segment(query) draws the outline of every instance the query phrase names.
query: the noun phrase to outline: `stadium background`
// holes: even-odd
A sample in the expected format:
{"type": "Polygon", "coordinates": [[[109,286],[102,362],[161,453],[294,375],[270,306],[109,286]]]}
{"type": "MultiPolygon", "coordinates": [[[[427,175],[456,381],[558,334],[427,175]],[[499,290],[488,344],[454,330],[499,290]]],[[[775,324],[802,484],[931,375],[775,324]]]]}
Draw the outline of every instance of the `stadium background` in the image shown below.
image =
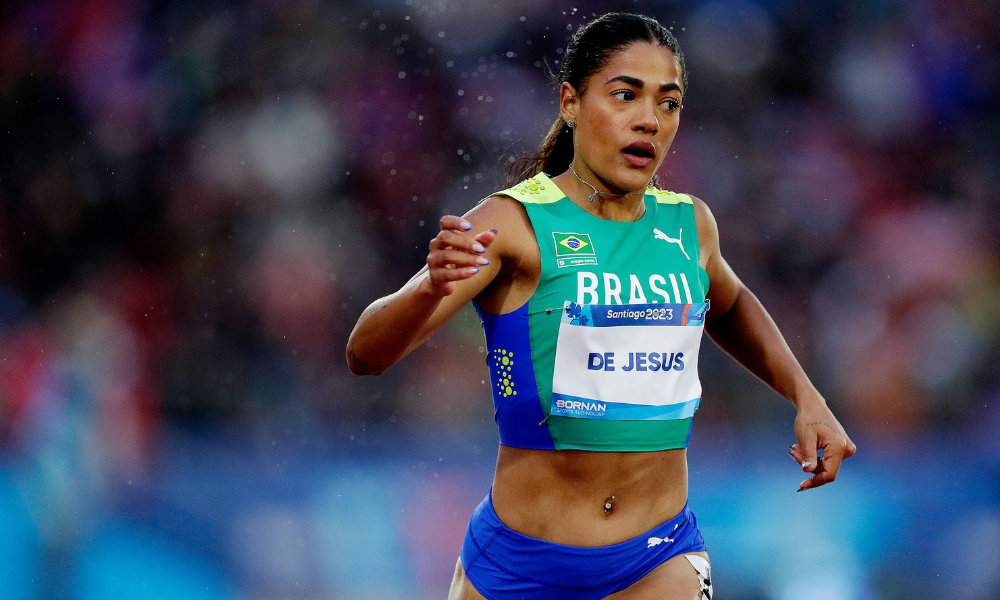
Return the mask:
{"type": "Polygon", "coordinates": [[[52,0],[0,7],[0,588],[3,599],[197,599],[444,598],[470,510],[488,491],[496,445],[482,335],[470,311],[381,378],[354,378],[342,358],[347,336],[366,304],[395,289],[421,266],[440,214],[462,213],[496,188],[503,157],[535,147],[554,118],[556,93],[545,77],[575,28],[608,9],[644,12],[672,27],[688,57],[691,81],[679,134],[661,172],[663,187],[704,197],[719,219],[724,254],[765,304],[860,448],[835,485],[804,494],[793,493],[802,477],[786,455],[794,411],[706,341],[701,369],[705,390],[690,449],[691,499],[713,556],[718,594],[729,600],[999,598],[1000,583],[1000,250],[998,234],[1000,15],[997,2],[931,0],[642,2],[393,0],[368,2],[129,2],[122,0],[52,0]]]}

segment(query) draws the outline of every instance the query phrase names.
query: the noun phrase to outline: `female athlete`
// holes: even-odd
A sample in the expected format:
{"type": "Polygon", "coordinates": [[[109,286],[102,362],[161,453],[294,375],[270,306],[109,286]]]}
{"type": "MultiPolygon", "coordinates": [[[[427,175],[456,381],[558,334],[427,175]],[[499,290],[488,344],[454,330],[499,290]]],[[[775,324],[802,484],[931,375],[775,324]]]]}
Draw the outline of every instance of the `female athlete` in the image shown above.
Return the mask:
{"type": "Polygon", "coordinates": [[[720,253],[717,224],[705,202],[651,185],[677,130],[687,81],[683,56],[673,35],[650,17],[618,13],[605,15],[579,30],[568,47],[560,73],[559,116],[537,154],[518,162],[517,184],[486,199],[462,217],[443,216],[424,268],[396,293],[373,302],[360,317],[346,350],[354,374],[380,374],[430,337],[472,299],[483,321],[500,443],[493,489],[472,515],[448,598],[453,599],[707,599],[713,594],[708,554],[687,501],[686,445],[701,392],[696,366],[702,332],[796,407],[794,458],[811,477],[801,483],[800,492],[834,481],[842,460],[856,452],[854,444],[808,379],[760,302],[738,279],[720,253]]]}

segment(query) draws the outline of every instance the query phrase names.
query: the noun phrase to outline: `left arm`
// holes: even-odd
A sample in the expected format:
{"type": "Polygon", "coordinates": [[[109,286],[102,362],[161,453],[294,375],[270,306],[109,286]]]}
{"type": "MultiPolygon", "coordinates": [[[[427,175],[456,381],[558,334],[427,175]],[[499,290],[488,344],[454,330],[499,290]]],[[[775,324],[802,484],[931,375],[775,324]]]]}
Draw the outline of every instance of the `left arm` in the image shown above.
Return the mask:
{"type": "Polygon", "coordinates": [[[721,255],[717,224],[711,212],[702,200],[694,198],[702,265],[708,273],[711,283],[708,297],[712,305],[706,319],[706,330],[710,338],[730,356],[795,406],[797,413],[794,430],[799,444],[790,454],[812,478],[802,482],[799,491],[823,485],[836,479],[841,461],[855,453],[856,447],[826,404],[825,400],[812,384],[791,351],[774,322],[754,294],[741,282],[721,255]],[[816,453],[820,447],[825,451],[820,461],[816,453]]]}

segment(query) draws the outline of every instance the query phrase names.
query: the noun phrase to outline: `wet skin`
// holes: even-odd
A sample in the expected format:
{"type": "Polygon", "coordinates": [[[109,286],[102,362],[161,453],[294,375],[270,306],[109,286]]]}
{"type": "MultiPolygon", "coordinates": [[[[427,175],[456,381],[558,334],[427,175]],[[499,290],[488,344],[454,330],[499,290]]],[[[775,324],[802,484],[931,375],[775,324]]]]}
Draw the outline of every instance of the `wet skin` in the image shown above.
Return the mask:
{"type": "Polygon", "coordinates": [[[514,530],[541,539],[572,546],[604,546],[619,543],[646,532],[681,512],[687,499],[687,469],[685,449],[650,452],[595,452],[572,450],[557,451],[524,449],[500,446],[494,483],[493,498],[494,507],[502,521],[514,530]]]}
{"type": "MultiPolygon", "coordinates": [[[[493,491],[494,507],[502,521],[517,532],[556,543],[579,546],[600,546],[618,543],[635,537],[680,513],[687,500],[686,449],[653,452],[604,452],[535,450],[500,446],[493,491]]],[[[591,77],[582,93],[565,83],[560,90],[560,110],[565,121],[574,120],[574,167],[578,175],[601,191],[618,195],[639,192],[622,198],[603,194],[593,204],[586,200],[593,191],[569,171],[552,179],[579,207],[607,220],[632,221],[641,218],[644,206],[642,193],[666,155],[679,125],[681,106],[681,73],[670,49],[646,43],[634,43],[614,56],[603,69],[591,77]],[[649,142],[655,154],[644,167],[632,163],[622,150],[636,142],[649,142]]],[[[475,299],[489,312],[504,313],[517,309],[534,294],[541,268],[539,253],[526,214],[503,230],[522,250],[516,258],[519,267],[506,278],[498,278],[475,299]]],[[[519,204],[504,198],[493,198],[513,210],[524,213],[519,204]]]]}
{"type": "MultiPolygon", "coordinates": [[[[375,302],[362,314],[348,344],[348,364],[355,374],[379,374],[429,338],[472,299],[489,313],[506,314],[519,308],[535,293],[541,268],[537,241],[523,205],[507,196],[493,196],[463,216],[443,216],[440,233],[431,242],[426,266],[399,291],[375,302]]],[[[651,452],[600,452],[537,450],[500,446],[493,490],[494,508],[503,522],[516,532],[555,543],[580,546],[603,546],[628,540],[679,514],[687,499],[686,449],[651,452]]],[[[667,154],[679,124],[682,79],[671,50],[641,42],[625,47],[579,91],[564,83],[559,93],[562,118],[575,121],[573,167],[579,176],[603,193],[592,204],[586,200],[593,190],[568,170],[552,180],[580,208],[608,220],[635,221],[644,214],[643,191],[667,154]],[[652,145],[652,161],[626,151],[638,142],[652,145]]],[[[701,264],[712,281],[708,296],[712,308],[706,319],[706,332],[723,350],[791,402],[798,410],[794,431],[800,443],[792,456],[812,478],[803,481],[802,490],[834,481],[841,460],[854,454],[854,445],[797,363],[770,317],[721,256],[716,222],[705,203],[694,197],[701,264]],[[817,461],[816,448],[824,448],[827,460],[817,461]]],[[[628,589],[614,595],[615,600],[697,598],[697,577],[683,556],[665,562],[628,589]]],[[[449,598],[480,598],[458,565],[449,598]]]]}

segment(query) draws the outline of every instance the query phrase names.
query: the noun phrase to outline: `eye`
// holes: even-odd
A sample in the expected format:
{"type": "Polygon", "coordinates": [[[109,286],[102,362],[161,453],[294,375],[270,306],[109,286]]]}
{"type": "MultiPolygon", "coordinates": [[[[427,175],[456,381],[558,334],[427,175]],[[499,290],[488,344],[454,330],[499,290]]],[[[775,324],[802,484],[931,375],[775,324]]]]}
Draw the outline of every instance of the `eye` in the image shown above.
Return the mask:
{"type": "Polygon", "coordinates": [[[630,101],[635,99],[635,94],[633,91],[625,89],[626,90],[618,90],[611,95],[621,100],[626,101],[630,101]]]}
{"type": "Polygon", "coordinates": [[[661,102],[660,104],[667,112],[672,113],[680,108],[680,104],[677,100],[672,98],[668,98],[661,102]]]}

